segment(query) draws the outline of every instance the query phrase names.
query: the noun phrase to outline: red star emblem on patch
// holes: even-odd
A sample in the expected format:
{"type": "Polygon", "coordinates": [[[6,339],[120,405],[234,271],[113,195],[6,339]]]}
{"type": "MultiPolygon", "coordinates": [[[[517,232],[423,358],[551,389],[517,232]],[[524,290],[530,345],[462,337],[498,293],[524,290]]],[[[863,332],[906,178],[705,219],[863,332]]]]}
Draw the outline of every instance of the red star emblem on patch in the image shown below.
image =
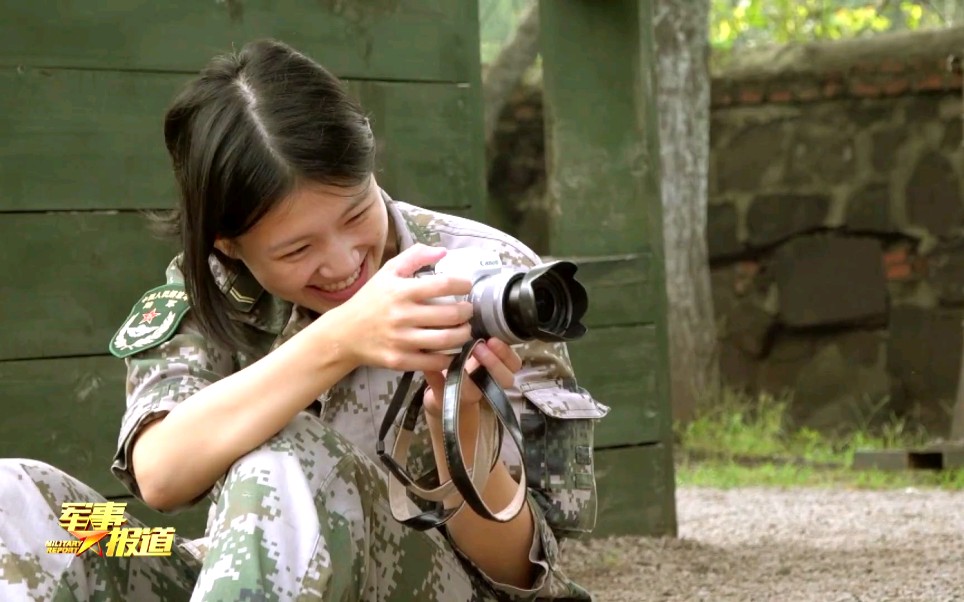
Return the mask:
{"type": "Polygon", "coordinates": [[[142,320],[140,323],[146,323],[150,324],[154,318],[161,314],[152,308],[148,313],[142,314],[142,320]]]}

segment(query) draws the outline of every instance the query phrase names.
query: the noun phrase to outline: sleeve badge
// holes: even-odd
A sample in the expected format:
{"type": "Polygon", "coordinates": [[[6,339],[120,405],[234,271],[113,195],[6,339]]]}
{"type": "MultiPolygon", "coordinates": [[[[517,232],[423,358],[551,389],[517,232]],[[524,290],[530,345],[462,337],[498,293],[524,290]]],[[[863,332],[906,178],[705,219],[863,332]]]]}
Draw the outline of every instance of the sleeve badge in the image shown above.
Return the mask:
{"type": "Polygon", "coordinates": [[[187,294],[182,284],[168,284],[148,290],[134,306],[126,321],[113,336],[109,345],[110,353],[119,358],[124,358],[167,341],[176,331],[177,327],[190,307],[187,294]]]}

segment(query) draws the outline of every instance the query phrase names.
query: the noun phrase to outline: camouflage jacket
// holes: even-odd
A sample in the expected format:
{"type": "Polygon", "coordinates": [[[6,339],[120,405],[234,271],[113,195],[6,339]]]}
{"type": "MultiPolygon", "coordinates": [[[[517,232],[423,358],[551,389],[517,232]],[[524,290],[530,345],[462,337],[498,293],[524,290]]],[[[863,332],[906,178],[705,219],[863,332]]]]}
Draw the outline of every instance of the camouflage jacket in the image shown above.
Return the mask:
{"type": "MultiPolygon", "coordinates": [[[[127,367],[127,408],[123,417],[112,471],[136,497],[142,497],[131,471],[131,443],[142,428],[203,387],[247,366],[304,328],[312,319],[302,310],[263,291],[248,273],[231,273],[212,257],[211,266],[220,287],[237,310],[253,343],[262,352],[253,355],[221,348],[202,335],[187,309],[164,311],[187,301],[177,257],[166,270],[166,284],[145,294],[110,346],[115,355],[124,356],[127,367]],[[135,331],[126,341],[123,334],[136,328],[134,317],[159,310],[157,320],[176,330],[156,339],[135,331]],[[136,351],[129,347],[147,341],[136,351]]],[[[524,361],[513,388],[506,391],[516,411],[524,436],[528,492],[536,527],[532,550],[542,567],[533,591],[523,592],[492,581],[475,568],[494,589],[512,594],[543,598],[590,599],[580,587],[572,583],[558,567],[558,540],[591,532],[596,520],[596,492],[592,456],[594,422],[609,411],[577,385],[565,344],[534,342],[513,347],[524,361]]],[[[375,449],[378,429],[402,373],[375,367],[360,367],[325,393],[309,408],[378,464],[375,449]]],[[[498,251],[504,265],[531,266],[541,261],[531,250],[510,236],[478,222],[420,208],[392,199],[383,192],[389,215],[395,226],[399,251],[417,243],[451,248],[478,247],[498,251]]],[[[434,460],[424,420],[411,449],[415,472],[434,460]]],[[[517,479],[520,460],[515,447],[505,444],[501,456],[517,479]]],[[[219,493],[220,481],[206,494],[213,502],[219,493]]],[[[386,439],[387,450],[392,448],[394,433],[386,439]]]]}

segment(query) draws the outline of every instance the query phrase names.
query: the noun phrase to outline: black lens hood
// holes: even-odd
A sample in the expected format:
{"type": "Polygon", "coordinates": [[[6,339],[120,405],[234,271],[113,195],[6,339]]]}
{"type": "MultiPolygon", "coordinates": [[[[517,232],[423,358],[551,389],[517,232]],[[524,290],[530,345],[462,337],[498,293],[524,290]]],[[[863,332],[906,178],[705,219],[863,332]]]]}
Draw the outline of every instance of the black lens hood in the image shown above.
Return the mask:
{"type": "Polygon", "coordinates": [[[588,296],[585,289],[575,276],[578,266],[570,261],[560,260],[538,265],[525,273],[518,286],[518,309],[521,314],[521,321],[529,332],[538,332],[537,339],[545,341],[568,341],[578,339],[586,333],[586,327],[580,322],[588,308],[588,296]],[[539,327],[539,321],[536,311],[536,298],[533,283],[551,273],[559,277],[567,290],[572,305],[570,318],[566,330],[561,334],[545,330],[539,327]]]}

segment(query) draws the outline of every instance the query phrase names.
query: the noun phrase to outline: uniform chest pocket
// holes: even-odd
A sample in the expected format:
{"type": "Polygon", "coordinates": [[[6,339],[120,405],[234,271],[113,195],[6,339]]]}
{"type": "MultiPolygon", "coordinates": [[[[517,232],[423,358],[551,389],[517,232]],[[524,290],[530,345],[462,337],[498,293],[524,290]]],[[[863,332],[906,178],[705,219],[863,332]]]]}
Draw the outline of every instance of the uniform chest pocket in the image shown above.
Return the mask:
{"type": "Polygon", "coordinates": [[[524,401],[520,419],[525,445],[525,458],[528,486],[536,490],[534,494],[543,499],[547,521],[553,529],[577,533],[589,532],[594,527],[596,514],[596,490],[593,466],[593,439],[595,422],[607,415],[609,408],[593,399],[589,393],[573,384],[558,380],[525,383],[520,388],[524,401]]]}

